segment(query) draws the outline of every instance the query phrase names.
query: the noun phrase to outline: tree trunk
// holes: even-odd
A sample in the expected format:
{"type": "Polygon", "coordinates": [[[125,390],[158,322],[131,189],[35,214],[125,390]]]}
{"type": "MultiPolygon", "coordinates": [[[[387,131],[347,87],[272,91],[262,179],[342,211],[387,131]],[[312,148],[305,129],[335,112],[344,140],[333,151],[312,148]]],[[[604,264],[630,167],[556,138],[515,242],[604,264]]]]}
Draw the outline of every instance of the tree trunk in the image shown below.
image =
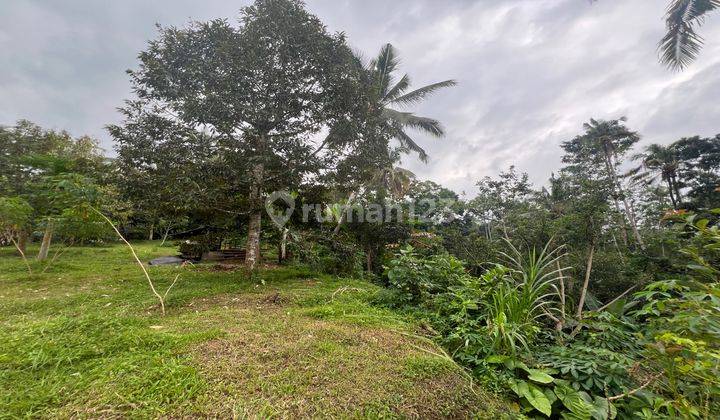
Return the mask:
{"type": "Polygon", "coordinates": [[[667,180],[669,196],[673,206],[673,209],[677,211],[678,207],[676,199],[674,195],[674,187],[672,181],[672,179],[668,177],[667,180]]]}
{"type": "MultiPolygon", "coordinates": [[[[626,217],[629,223],[634,236],[641,249],[645,249],[644,243],[640,235],[637,227],[637,223],[631,210],[627,198],[617,175],[614,164],[612,160],[612,156],[606,148],[606,163],[608,171],[612,179],[616,191],[622,198],[626,217]]],[[[619,207],[616,198],[615,199],[616,208],[619,207]]]]}
{"type": "Polygon", "coordinates": [[[672,179],[673,183],[673,187],[675,191],[675,195],[677,202],[679,208],[682,204],[682,198],[678,184],[676,177],[673,174],[672,179]]]}
{"type": "Polygon", "coordinates": [[[645,250],[645,245],[643,240],[640,234],[637,226],[637,222],[634,215],[633,211],[626,197],[623,194],[623,202],[626,210],[626,214],[628,215],[631,227],[634,237],[641,249],[645,250]]]}
{"type": "Polygon", "coordinates": [[[18,253],[22,256],[24,256],[27,250],[27,245],[29,236],[28,232],[23,230],[19,232],[18,237],[18,244],[17,242],[18,253]]]}
{"type": "Polygon", "coordinates": [[[627,247],[628,243],[627,226],[625,218],[619,204],[617,197],[613,196],[613,199],[616,211],[620,221],[620,228],[621,238],[625,247],[627,247]]]}
{"type": "Polygon", "coordinates": [[[264,172],[264,166],[261,162],[253,165],[251,172],[251,182],[249,196],[249,202],[251,207],[249,219],[245,265],[248,270],[254,270],[259,259],[260,255],[261,218],[263,209],[262,202],[262,191],[264,172]]]}
{"type": "Polygon", "coordinates": [[[169,226],[166,230],[163,236],[162,241],[160,245],[161,246],[163,246],[165,243],[168,237],[172,226],[169,226]]]}
{"type": "Polygon", "coordinates": [[[336,226],[333,232],[333,235],[337,235],[339,232],[341,227],[344,223],[347,217],[347,212],[350,211],[350,206],[356,195],[356,191],[353,191],[348,198],[347,204],[341,213],[340,217],[336,226]]]}
{"type": "Polygon", "coordinates": [[[286,260],[287,256],[287,240],[289,229],[285,228],[283,228],[280,246],[280,251],[279,255],[280,259],[281,262],[286,260]]]}
{"type": "Polygon", "coordinates": [[[591,273],[594,254],[595,248],[594,244],[590,244],[590,248],[587,263],[583,286],[581,290],[580,298],[578,304],[576,315],[578,320],[582,319],[582,314],[585,301],[591,273]]]}
{"type": "Polygon", "coordinates": [[[372,251],[369,247],[366,251],[366,265],[368,273],[373,271],[373,253],[372,251]]]}
{"type": "Polygon", "coordinates": [[[49,220],[46,227],[43,237],[39,253],[37,259],[41,261],[45,260],[48,256],[49,251],[54,230],[54,222],[51,220],[49,220]]]}
{"type": "Polygon", "coordinates": [[[155,224],[153,223],[155,222],[151,223],[149,230],[149,234],[148,238],[150,241],[154,240],[154,230],[155,224]]]}

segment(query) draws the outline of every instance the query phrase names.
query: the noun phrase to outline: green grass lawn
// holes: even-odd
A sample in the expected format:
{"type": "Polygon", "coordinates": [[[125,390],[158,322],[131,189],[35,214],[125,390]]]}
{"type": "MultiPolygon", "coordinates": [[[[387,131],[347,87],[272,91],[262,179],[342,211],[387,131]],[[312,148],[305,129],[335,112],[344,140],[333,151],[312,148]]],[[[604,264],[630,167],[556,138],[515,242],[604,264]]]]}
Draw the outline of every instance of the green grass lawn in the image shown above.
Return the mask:
{"type": "MultiPolygon", "coordinates": [[[[126,247],[116,246],[71,248],[43,275],[41,264],[32,261],[36,275],[31,276],[11,248],[0,248],[0,418],[35,417],[67,418],[165,417],[280,418],[312,417],[379,418],[497,417],[503,402],[472,385],[452,362],[438,355],[441,350],[414,334],[416,324],[400,314],[369,304],[377,287],[362,281],[321,276],[299,267],[266,268],[256,278],[248,279],[242,271],[222,271],[211,265],[188,267],[150,267],[149,272],[163,291],[179,272],[180,278],[167,297],[167,314],[163,317],[146,281],[126,247]]],[[[141,260],[174,253],[175,249],[148,242],[135,245],[141,260]]]]}

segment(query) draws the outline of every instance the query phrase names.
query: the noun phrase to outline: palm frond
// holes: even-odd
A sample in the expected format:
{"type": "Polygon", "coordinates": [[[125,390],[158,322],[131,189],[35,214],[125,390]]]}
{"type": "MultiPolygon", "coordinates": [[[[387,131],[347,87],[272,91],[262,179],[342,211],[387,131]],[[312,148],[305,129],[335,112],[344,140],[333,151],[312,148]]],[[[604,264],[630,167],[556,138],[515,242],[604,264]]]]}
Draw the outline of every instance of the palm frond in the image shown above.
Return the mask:
{"type": "Polygon", "coordinates": [[[440,89],[457,85],[457,81],[451,79],[444,81],[431,84],[420,88],[399,97],[391,99],[391,103],[395,104],[406,105],[414,104],[418,103],[434,92],[440,89]]]}
{"type": "Polygon", "coordinates": [[[720,8],[720,0],[672,0],[668,7],[666,14],[666,24],[667,32],[660,42],[659,46],[661,62],[674,70],[682,70],[695,60],[703,44],[703,38],[695,32],[695,28],[701,24],[705,14],[714,10],[720,8]]]}
{"type": "Polygon", "coordinates": [[[382,101],[385,104],[391,103],[395,97],[402,94],[410,85],[410,78],[406,73],[388,92],[383,98],[382,101]]]}
{"type": "Polygon", "coordinates": [[[383,97],[386,95],[388,87],[392,82],[392,72],[397,68],[399,61],[397,54],[393,46],[389,42],[383,46],[377,58],[372,63],[374,70],[376,73],[380,96],[383,97]]]}
{"type": "Polygon", "coordinates": [[[439,121],[430,118],[417,116],[409,112],[401,112],[388,108],[384,108],[382,111],[383,116],[396,122],[403,127],[411,127],[423,131],[436,137],[442,137],[445,133],[439,121]]]}
{"type": "Polygon", "coordinates": [[[413,152],[418,152],[419,158],[422,162],[426,163],[428,159],[428,156],[425,150],[414,141],[403,129],[402,125],[395,121],[390,122],[390,124],[393,129],[393,134],[396,139],[400,142],[401,146],[413,152]]]}

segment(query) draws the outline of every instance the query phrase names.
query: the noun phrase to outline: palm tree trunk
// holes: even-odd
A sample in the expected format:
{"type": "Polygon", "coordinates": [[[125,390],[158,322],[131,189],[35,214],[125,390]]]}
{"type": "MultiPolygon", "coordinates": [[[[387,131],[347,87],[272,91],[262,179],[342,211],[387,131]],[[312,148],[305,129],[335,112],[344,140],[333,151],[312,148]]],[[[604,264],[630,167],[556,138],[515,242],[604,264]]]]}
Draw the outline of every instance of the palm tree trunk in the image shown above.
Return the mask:
{"type": "Polygon", "coordinates": [[[257,263],[260,257],[260,236],[261,232],[262,200],[261,194],[263,185],[264,169],[263,163],[257,163],[253,165],[251,172],[251,182],[249,196],[249,200],[251,208],[249,218],[245,265],[248,270],[254,270],[257,263]]]}
{"type": "MultiPolygon", "coordinates": [[[[624,190],[620,182],[615,169],[615,165],[612,160],[612,156],[605,147],[606,161],[606,165],[617,193],[622,197],[625,213],[636,241],[642,250],[646,248],[638,230],[636,220],[632,212],[624,190]]],[[[618,206],[617,200],[615,197],[616,207],[618,206]]]]}
{"type": "Polygon", "coordinates": [[[682,198],[677,180],[675,175],[672,175],[673,185],[673,187],[675,191],[675,195],[677,202],[679,208],[682,204],[682,198]]]}
{"type": "Polygon", "coordinates": [[[48,221],[43,237],[40,249],[38,254],[37,259],[41,261],[47,259],[51,243],[52,238],[54,231],[54,221],[48,219],[48,221]]]}
{"type": "Polygon", "coordinates": [[[673,206],[673,209],[677,211],[678,207],[676,199],[674,195],[674,188],[671,177],[668,177],[667,180],[669,196],[673,206]]]}

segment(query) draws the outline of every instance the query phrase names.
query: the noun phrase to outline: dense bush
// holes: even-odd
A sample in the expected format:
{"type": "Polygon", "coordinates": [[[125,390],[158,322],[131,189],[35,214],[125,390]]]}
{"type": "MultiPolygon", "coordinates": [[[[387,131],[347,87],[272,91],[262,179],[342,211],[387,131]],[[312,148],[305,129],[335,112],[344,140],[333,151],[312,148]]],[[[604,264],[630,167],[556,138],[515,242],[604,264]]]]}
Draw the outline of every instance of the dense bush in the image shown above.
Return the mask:
{"type": "Polygon", "coordinates": [[[447,255],[421,256],[411,247],[404,248],[387,266],[386,275],[395,305],[412,305],[429,319],[439,341],[459,363],[471,370],[480,381],[503,384],[519,398],[522,413],[532,417],[545,416],[586,419],[631,418],[716,418],[720,415],[720,274],[717,263],[720,252],[720,231],[706,220],[690,217],[679,229],[690,244],[676,253],[686,260],[670,272],[683,273],[678,278],[653,282],[640,291],[600,308],[581,311],[579,317],[572,305],[575,294],[568,295],[560,261],[566,257],[560,250],[522,253],[509,244],[504,262],[476,277],[468,274],[459,260],[447,255]]]}
{"type": "Polygon", "coordinates": [[[420,257],[412,246],[408,246],[400,250],[396,258],[390,261],[385,273],[389,287],[396,292],[396,303],[400,305],[417,304],[430,301],[433,297],[446,292],[449,287],[460,284],[468,276],[461,261],[447,254],[434,255],[426,258],[420,257]]]}
{"type": "Polygon", "coordinates": [[[355,242],[343,235],[331,236],[306,232],[301,232],[292,236],[288,244],[288,250],[295,260],[301,263],[306,264],[317,271],[330,274],[339,275],[362,276],[364,255],[360,247],[355,242]]]}

